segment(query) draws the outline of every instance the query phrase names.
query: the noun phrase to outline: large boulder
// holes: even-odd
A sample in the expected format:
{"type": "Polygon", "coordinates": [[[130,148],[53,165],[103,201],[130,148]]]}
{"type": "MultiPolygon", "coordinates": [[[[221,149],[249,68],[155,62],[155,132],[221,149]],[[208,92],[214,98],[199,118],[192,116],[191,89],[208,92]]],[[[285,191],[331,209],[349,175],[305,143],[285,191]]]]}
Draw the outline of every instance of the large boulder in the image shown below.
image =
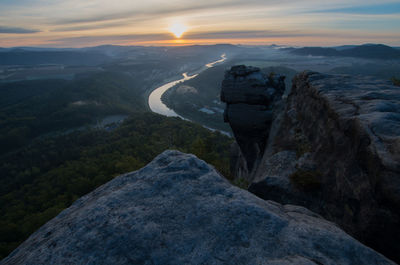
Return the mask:
{"type": "Polygon", "coordinates": [[[141,170],[119,176],[80,199],[42,227],[0,263],[4,265],[15,264],[35,265],[42,264],[224,264],[333,264],[363,264],[394,264],[383,256],[355,240],[335,225],[302,207],[290,205],[283,205],[270,201],[265,201],[246,191],[233,186],[210,166],[193,155],[185,154],[175,151],[166,151],[141,170]]]}
{"type": "Polygon", "coordinates": [[[268,150],[261,161],[249,190],[267,200],[275,200],[283,204],[290,203],[304,206],[336,223],[346,231],[368,245],[400,262],[400,177],[400,89],[387,82],[367,77],[340,75],[329,75],[312,72],[305,72],[294,77],[292,90],[287,99],[285,109],[281,114],[281,120],[274,120],[274,126],[278,128],[276,134],[268,140],[268,150]],[[271,168],[283,163],[285,166],[281,173],[271,172],[271,168]],[[297,156],[277,156],[285,152],[292,152],[297,156]]]}

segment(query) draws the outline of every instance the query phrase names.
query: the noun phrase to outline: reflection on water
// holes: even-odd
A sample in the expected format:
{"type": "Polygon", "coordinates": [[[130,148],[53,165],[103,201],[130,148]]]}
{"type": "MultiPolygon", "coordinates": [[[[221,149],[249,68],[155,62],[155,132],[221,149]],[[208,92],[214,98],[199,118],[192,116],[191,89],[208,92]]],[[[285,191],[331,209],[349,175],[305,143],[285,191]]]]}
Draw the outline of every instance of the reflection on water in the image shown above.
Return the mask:
{"type": "MultiPolygon", "coordinates": [[[[181,82],[194,78],[199,74],[188,76],[187,73],[182,73],[183,78],[175,81],[170,82],[159,87],[154,90],[150,95],[148,101],[149,106],[151,110],[152,111],[159,114],[170,117],[179,117],[183,119],[185,119],[183,117],[179,115],[171,109],[166,106],[161,100],[162,95],[170,88],[181,82]]],[[[224,62],[226,59],[226,55],[222,53],[221,58],[222,59],[206,64],[206,68],[210,68],[216,65],[216,64],[224,62]]]]}
{"type": "Polygon", "coordinates": [[[197,73],[196,75],[188,76],[187,73],[183,73],[183,78],[175,81],[170,82],[156,89],[150,94],[148,102],[151,110],[156,113],[170,117],[179,117],[183,118],[165,105],[161,100],[162,95],[170,88],[181,82],[192,79],[193,78],[197,76],[197,73]]]}
{"type": "Polygon", "coordinates": [[[216,65],[216,64],[224,62],[226,59],[226,55],[225,53],[221,55],[221,59],[211,63],[206,64],[205,66],[208,68],[210,68],[216,65]]]}

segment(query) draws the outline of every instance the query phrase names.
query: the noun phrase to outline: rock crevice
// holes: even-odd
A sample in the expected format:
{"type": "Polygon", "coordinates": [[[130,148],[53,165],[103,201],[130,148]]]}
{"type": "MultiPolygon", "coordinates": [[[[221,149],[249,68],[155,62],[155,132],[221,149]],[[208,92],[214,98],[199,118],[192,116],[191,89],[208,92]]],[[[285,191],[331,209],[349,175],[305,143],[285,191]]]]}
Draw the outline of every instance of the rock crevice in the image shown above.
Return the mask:
{"type": "Polygon", "coordinates": [[[267,76],[261,72],[259,68],[253,67],[247,67],[243,65],[239,65],[226,72],[222,85],[221,94],[221,100],[226,103],[226,108],[224,114],[224,118],[225,122],[229,122],[241,151],[246,161],[247,172],[251,172],[259,163],[265,149],[266,140],[275,114],[274,107],[280,100],[285,90],[284,78],[280,76],[267,76]]]}
{"type": "MultiPolygon", "coordinates": [[[[365,77],[358,77],[338,75],[328,75],[312,72],[304,72],[294,77],[291,91],[286,100],[280,101],[280,108],[275,106],[275,114],[269,122],[276,132],[264,135],[264,140],[269,142],[254,160],[260,161],[252,171],[250,191],[265,199],[305,206],[337,224],[363,242],[400,262],[400,245],[396,243],[400,240],[400,90],[388,82],[365,77]]],[[[234,121],[232,116],[228,121],[233,124],[232,129],[239,127],[240,119],[234,121]]],[[[244,132],[237,144],[242,147],[240,143],[246,137],[244,132]]],[[[222,89],[229,90],[229,86],[222,89]]],[[[252,89],[244,86],[243,89],[252,89]]]]}

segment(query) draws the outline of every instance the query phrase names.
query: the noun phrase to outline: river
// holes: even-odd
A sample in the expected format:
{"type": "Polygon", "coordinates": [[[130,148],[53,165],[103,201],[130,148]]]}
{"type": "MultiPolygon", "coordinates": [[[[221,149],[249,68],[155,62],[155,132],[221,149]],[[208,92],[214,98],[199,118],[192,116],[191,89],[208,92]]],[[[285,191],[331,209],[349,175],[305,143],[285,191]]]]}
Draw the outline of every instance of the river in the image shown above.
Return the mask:
{"type": "MultiPolygon", "coordinates": [[[[195,74],[188,77],[187,73],[183,73],[181,79],[167,83],[155,89],[150,95],[148,101],[149,106],[151,110],[152,111],[159,114],[170,117],[179,117],[186,120],[188,120],[179,115],[173,110],[169,108],[163,103],[161,99],[163,94],[170,88],[181,82],[194,78],[199,74],[195,74]]],[[[209,63],[205,65],[205,69],[213,67],[218,64],[223,62],[227,59],[225,54],[222,54],[220,59],[216,61],[209,63]]]]}

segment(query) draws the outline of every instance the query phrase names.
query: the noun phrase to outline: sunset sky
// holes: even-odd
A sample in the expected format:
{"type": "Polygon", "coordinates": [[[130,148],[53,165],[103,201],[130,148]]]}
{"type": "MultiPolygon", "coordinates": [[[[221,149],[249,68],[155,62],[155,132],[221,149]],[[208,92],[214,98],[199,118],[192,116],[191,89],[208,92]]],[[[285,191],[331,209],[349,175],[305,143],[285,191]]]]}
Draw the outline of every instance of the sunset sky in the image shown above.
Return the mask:
{"type": "Polygon", "coordinates": [[[307,45],[330,46],[346,44],[381,43],[400,47],[400,1],[380,0],[334,0],[330,1],[314,0],[212,0],[193,1],[173,0],[118,0],[114,1],[104,0],[0,0],[0,47],[25,46],[66,47],[81,47],[107,44],[124,45],[174,45],[228,43],[256,45],[266,44],[307,45]],[[177,23],[185,25],[187,30],[179,40],[169,30],[170,26],[177,23]]]}

